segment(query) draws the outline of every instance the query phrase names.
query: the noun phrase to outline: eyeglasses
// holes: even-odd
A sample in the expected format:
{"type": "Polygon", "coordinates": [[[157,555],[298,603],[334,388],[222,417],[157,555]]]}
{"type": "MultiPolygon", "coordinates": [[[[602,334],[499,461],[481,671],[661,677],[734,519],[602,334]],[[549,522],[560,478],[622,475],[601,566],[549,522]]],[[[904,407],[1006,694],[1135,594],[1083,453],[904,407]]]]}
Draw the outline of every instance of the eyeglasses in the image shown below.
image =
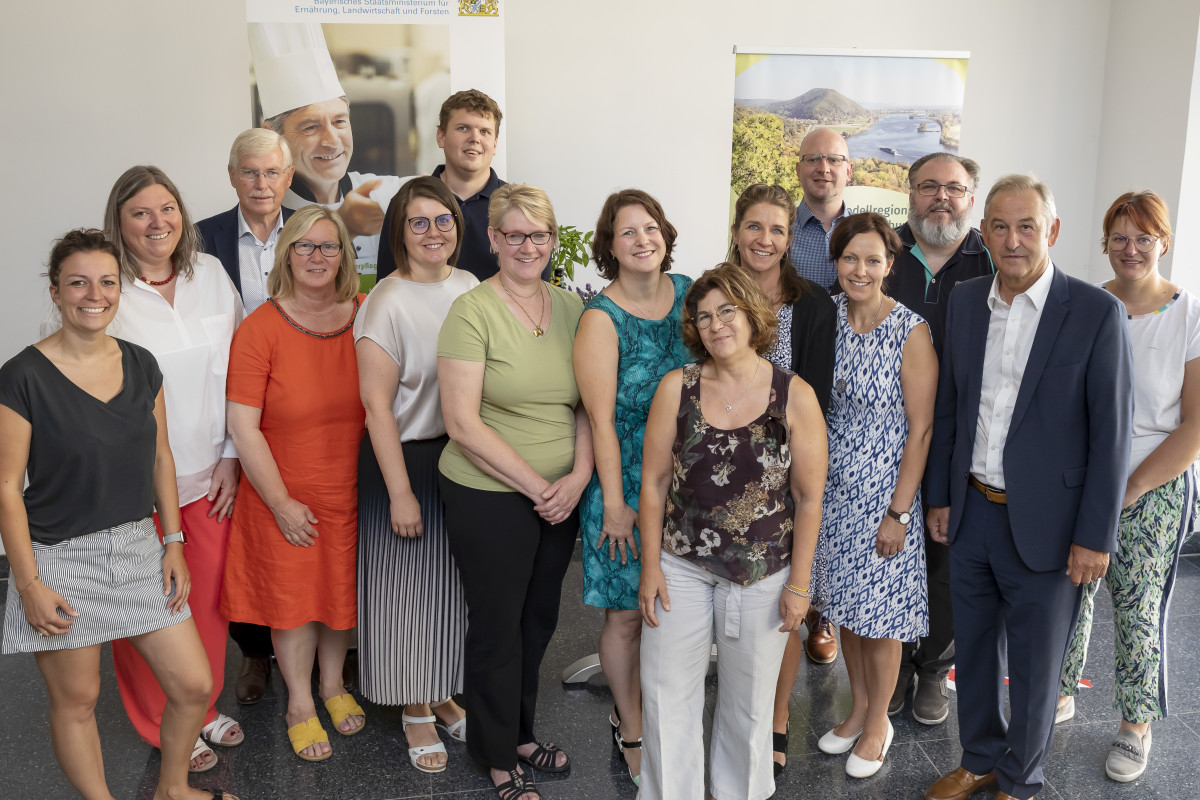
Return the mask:
{"type": "Polygon", "coordinates": [[[503,235],[505,240],[510,246],[517,247],[522,246],[527,239],[532,241],[534,245],[546,245],[551,239],[553,233],[546,231],[539,231],[531,233],[506,232],[500,229],[495,229],[503,235]]]}
{"type": "MultiPolygon", "coordinates": [[[[413,233],[419,235],[425,234],[429,230],[431,221],[429,217],[413,217],[407,219],[408,226],[413,233]]],[[[455,220],[452,214],[448,213],[435,217],[432,221],[439,231],[448,232],[454,229],[455,225],[455,220]]]]}
{"type": "Polygon", "coordinates": [[[327,242],[319,245],[310,242],[298,241],[291,244],[293,251],[299,255],[304,256],[311,256],[319,246],[322,255],[330,257],[336,256],[342,251],[342,244],[335,242],[327,242]]]}
{"type": "Polygon", "coordinates": [[[269,169],[264,171],[260,170],[240,169],[235,171],[242,183],[251,184],[255,183],[260,176],[264,177],[270,182],[276,181],[286,174],[286,170],[269,169]]]}
{"type": "MultiPolygon", "coordinates": [[[[1155,247],[1160,238],[1143,234],[1133,239],[1135,248],[1138,252],[1145,253],[1149,252],[1155,247]]],[[[1109,249],[1119,252],[1125,250],[1130,240],[1126,235],[1114,233],[1110,235],[1107,240],[1109,249]]]]}
{"type": "Polygon", "coordinates": [[[944,188],[948,196],[955,198],[961,198],[970,193],[967,187],[958,183],[942,184],[931,181],[919,183],[915,188],[916,193],[923,196],[935,196],[944,188]]]}
{"type": "MultiPolygon", "coordinates": [[[[734,304],[726,304],[717,309],[715,313],[716,318],[723,324],[728,324],[734,319],[740,307],[734,304]]],[[[709,328],[712,324],[714,315],[706,312],[700,312],[693,318],[693,323],[697,330],[704,330],[709,328]]]]}
{"type": "Polygon", "coordinates": [[[848,161],[848,157],[840,154],[805,154],[800,157],[800,161],[804,164],[810,166],[817,165],[823,160],[827,161],[830,166],[838,166],[848,161]]]}

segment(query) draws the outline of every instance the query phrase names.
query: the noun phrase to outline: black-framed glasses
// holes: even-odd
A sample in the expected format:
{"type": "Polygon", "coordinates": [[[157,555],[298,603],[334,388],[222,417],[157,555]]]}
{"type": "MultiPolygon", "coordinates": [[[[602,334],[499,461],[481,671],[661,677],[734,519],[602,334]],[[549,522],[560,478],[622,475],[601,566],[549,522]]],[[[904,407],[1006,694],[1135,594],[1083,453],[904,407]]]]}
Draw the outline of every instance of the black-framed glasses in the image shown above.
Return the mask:
{"type": "Polygon", "coordinates": [[[805,154],[800,156],[800,161],[804,164],[810,166],[817,165],[824,159],[831,166],[838,166],[848,161],[848,157],[841,154],[805,154]]]}
{"type": "Polygon", "coordinates": [[[342,249],[342,245],[337,242],[327,242],[319,245],[311,242],[299,241],[291,243],[291,247],[296,254],[303,256],[311,256],[318,247],[324,256],[331,257],[339,255],[342,249]]]}
{"type": "MultiPolygon", "coordinates": [[[[727,304],[718,308],[715,313],[715,317],[724,324],[728,324],[733,321],[740,307],[735,304],[727,304]]],[[[694,326],[699,330],[704,330],[710,327],[713,321],[714,315],[707,312],[701,312],[696,314],[693,320],[694,326]]]]}
{"type": "Polygon", "coordinates": [[[957,183],[941,184],[931,181],[926,181],[919,184],[915,187],[916,193],[923,196],[936,196],[943,188],[949,196],[955,198],[962,198],[971,192],[966,186],[957,183]]]}
{"type": "Polygon", "coordinates": [[[522,246],[527,239],[532,241],[534,245],[542,246],[548,243],[552,237],[552,233],[548,231],[538,231],[531,233],[507,232],[500,229],[496,229],[510,246],[517,247],[522,246]]]}
{"type": "MultiPolygon", "coordinates": [[[[1149,252],[1155,247],[1160,238],[1146,234],[1142,234],[1132,239],[1135,248],[1138,252],[1145,253],[1149,252]]],[[[1118,252],[1122,251],[1126,249],[1131,239],[1123,234],[1115,233],[1109,235],[1107,241],[1109,249],[1118,252]]]]}
{"type": "MultiPolygon", "coordinates": [[[[426,217],[413,217],[407,219],[407,223],[411,231],[415,234],[420,235],[424,234],[429,230],[431,222],[430,218],[426,217]]],[[[446,213],[433,218],[432,222],[440,232],[451,232],[455,227],[455,217],[450,213],[446,213]]]]}
{"type": "Polygon", "coordinates": [[[237,169],[236,173],[238,177],[243,183],[250,184],[255,183],[260,176],[265,177],[270,183],[278,180],[286,174],[286,170],[269,169],[265,170],[237,169]]]}

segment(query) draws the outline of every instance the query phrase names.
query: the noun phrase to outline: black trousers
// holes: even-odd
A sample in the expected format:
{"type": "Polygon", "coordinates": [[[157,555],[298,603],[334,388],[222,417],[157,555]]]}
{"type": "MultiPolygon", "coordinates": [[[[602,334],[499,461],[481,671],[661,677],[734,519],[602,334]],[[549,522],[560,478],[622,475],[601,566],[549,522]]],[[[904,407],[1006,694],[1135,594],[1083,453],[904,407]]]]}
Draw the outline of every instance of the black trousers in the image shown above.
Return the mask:
{"type": "Polygon", "coordinates": [[[442,476],[439,481],[445,505],[448,541],[462,580],[467,607],[468,624],[465,645],[464,699],[472,727],[467,744],[469,754],[488,768],[511,770],[517,766],[516,747],[533,741],[539,667],[557,625],[562,583],[573,551],[578,528],[578,509],[562,523],[550,526],[534,510],[532,501],[517,492],[483,491],[462,486],[442,476]]]}
{"type": "Polygon", "coordinates": [[[229,626],[229,632],[232,639],[236,642],[245,658],[261,657],[265,658],[273,655],[273,647],[270,628],[250,623],[236,622],[231,622],[229,626]]]}
{"type": "Polygon", "coordinates": [[[915,643],[904,643],[900,671],[900,680],[906,683],[914,672],[927,679],[937,679],[946,676],[954,663],[955,655],[952,605],[950,595],[950,564],[949,547],[932,540],[926,530],[925,539],[929,612],[929,634],[915,643]]]}

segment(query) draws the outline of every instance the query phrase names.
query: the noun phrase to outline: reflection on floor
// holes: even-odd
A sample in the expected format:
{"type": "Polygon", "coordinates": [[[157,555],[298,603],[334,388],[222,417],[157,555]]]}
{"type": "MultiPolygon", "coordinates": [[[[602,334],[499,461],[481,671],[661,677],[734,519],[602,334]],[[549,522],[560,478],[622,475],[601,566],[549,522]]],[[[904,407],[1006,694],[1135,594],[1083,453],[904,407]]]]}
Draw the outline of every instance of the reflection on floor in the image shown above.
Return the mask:
{"type": "MultiPolygon", "coordinates": [[[[247,736],[238,748],[216,750],[221,760],[216,769],[192,779],[194,787],[224,787],[244,799],[316,797],[338,800],[384,800],[419,797],[482,800],[495,796],[483,771],[471,764],[461,744],[446,739],[451,761],[446,773],[432,776],[419,773],[408,763],[398,710],[364,704],[369,718],[365,732],[346,740],[331,733],[334,757],[316,765],[295,758],[286,740],[283,718],[286,702],[279,673],[273,675],[266,698],[256,706],[238,707],[231,694],[239,654],[231,643],[220,709],[240,719],[247,736]]],[[[1107,593],[1101,590],[1086,676],[1095,688],[1081,690],[1075,718],[1058,728],[1046,773],[1048,784],[1041,798],[1200,798],[1200,624],[1200,557],[1188,556],[1180,568],[1169,628],[1171,717],[1156,725],[1149,771],[1135,783],[1120,785],[1105,778],[1102,765],[1119,716],[1111,707],[1113,627],[1107,593]]],[[[922,790],[942,772],[957,765],[960,754],[954,712],[942,726],[927,727],[914,722],[907,707],[896,719],[896,740],[879,775],[859,782],[844,775],[844,758],[823,755],[815,741],[849,709],[849,689],[841,661],[826,667],[804,665],[793,692],[790,765],[778,784],[776,798],[921,798],[922,790]]],[[[573,757],[573,770],[565,777],[540,775],[538,782],[547,800],[587,800],[593,798],[633,798],[636,794],[612,748],[606,716],[611,703],[607,689],[598,684],[566,689],[559,681],[560,668],[594,650],[602,612],[580,605],[580,564],[577,554],[566,579],[559,630],[543,667],[538,726],[539,735],[562,746],[573,757]]],[[[0,666],[0,798],[69,798],[75,796],[55,763],[49,740],[44,688],[31,656],[4,656],[0,666]]],[[[97,711],[110,789],[117,798],[151,799],[159,761],[158,753],[139,740],[120,707],[107,648],[102,664],[103,690],[97,711]]],[[[0,614],[8,584],[0,579],[0,614]]]]}

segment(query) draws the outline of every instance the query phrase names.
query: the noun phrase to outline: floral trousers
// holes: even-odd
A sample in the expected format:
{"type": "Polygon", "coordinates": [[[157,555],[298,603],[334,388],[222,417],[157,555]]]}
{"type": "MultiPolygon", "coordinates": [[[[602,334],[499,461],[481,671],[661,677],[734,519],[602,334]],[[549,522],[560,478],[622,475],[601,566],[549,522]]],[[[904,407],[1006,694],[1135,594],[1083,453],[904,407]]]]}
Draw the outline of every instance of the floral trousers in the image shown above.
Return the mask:
{"type": "MultiPolygon", "coordinates": [[[[1176,478],[1140,497],[1134,504],[1123,510],[1119,520],[1117,548],[1105,577],[1112,597],[1114,622],[1116,691],[1113,705],[1127,722],[1145,723],[1164,718],[1167,712],[1167,622],[1169,606],[1182,546],[1190,530],[1197,503],[1194,466],[1176,478]]],[[[1075,696],[1084,668],[1093,618],[1094,599],[1100,580],[1085,585],[1079,616],[1064,665],[1060,692],[1065,696],[1075,696]]]]}

